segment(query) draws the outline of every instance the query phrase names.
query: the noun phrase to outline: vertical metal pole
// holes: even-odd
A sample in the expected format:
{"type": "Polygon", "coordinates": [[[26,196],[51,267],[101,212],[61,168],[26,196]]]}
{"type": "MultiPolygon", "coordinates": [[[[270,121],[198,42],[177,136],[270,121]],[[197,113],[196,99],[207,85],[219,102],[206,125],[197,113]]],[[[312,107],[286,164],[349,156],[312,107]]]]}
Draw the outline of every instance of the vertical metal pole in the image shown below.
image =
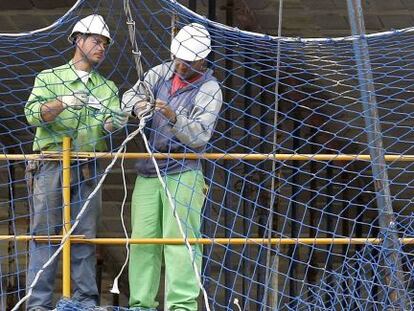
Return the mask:
{"type": "MultiPolygon", "coordinates": [[[[63,234],[65,235],[71,228],[70,205],[70,163],[71,141],[69,137],[63,137],[63,180],[62,184],[63,198],[63,234]]],[[[70,250],[71,244],[70,239],[66,239],[63,249],[63,264],[62,262],[63,270],[63,282],[62,293],[63,297],[69,298],[71,293],[70,282],[71,278],[70,273],[70,250]]]]}
{"type": "Polygon", "coordinates": [[[365,124],[368,138],[368,147],[371,158],[371,165],[374,182],[377,203],[379,215],[379,222],[383,239],[384,267],[385,265],[384,285],[387,290],[388,299],[387,303],[392,303],[391,307],[404,308],[406,298],[403,293],[404,288],[403,281],[401,259],[399,255],[400,245],[397,234],[391,199],[388,175],[384,157],[384,152],[376,99],[367,41],[365,34],[365,28],[361,0],[347,0],[348,8],[348,13],[352,31],[354,37],[353,44],[358,71],[358,76],[363,107],[365,124]]]}
{"type": "MultiPolygon", "coordinates": [[[[273,175],[271,183],[271,194],[269,207],[268,234],[269,242],[267,246],[266,263],[265,285],[264,294],[264,303],[266,307],[270,303],[272,308],[278,305],[278,277],[277,272],[275,278],[271,277],[271,263],[273,262],[277,263],[275,269],[278,271],[278,258],[272,258],[272,245],[270,242],[272,237],[273,227],[273,221],[274,207],[276,200],[276,177],[273,175]],[[269,284],[272,290],[269,296],[268,292],[268,288],[269,284]],[[270,284],[271,278],[272,280],[272,284],[270,284]]],[[[274,124],[273,146],[272,151],[275,155],[277,152],[277,128],[279,104],[279,90],[280,68],[280,57],[282,25],[283,0],[279,0],[278,17],[278,34],[276,67],[275,86],[275,101],[274,124]]],[[[272,174],[276,174],[276,161],[272,161],[272,174]]],[[[278,256],[277,254],[273,256],[278,256]]]]}
{"type": "MultiPolygon", "coordinates": [[[[316,227],[317,229],[318,224],[316,220],[317,216],[322,212],[318,208],[318,201],[319,195],[315,195],[315,193],[319,188],[317,174],[320,167],[316,161],[311,160],[310,165],[310,173],[312,177],[310,184],[311,192],[310,191],[311,198],[307,209],[309,212],[309,237],[312,238],[318,237],[316,227]]],[[[309,255],[308,262],[310,263],[307,269],[306,281],[310,285],[316,286],[318,281],[318,272],[316,268],[318,264],[317,261],[317,250],[315,251],[317,245],[313,245],[309,251],[309,255]]],[[[314,138],[316,137],[316,130],[311,128],[311,154],[317,154],[317,143],[314,138]]],[[[314,297],[314,292],[309,290],[307,293],[308,295],[308,301],[313,301],[314,297]]],[[[306,283],[302,286],[306,288],[307,284],[306,283]]]]}

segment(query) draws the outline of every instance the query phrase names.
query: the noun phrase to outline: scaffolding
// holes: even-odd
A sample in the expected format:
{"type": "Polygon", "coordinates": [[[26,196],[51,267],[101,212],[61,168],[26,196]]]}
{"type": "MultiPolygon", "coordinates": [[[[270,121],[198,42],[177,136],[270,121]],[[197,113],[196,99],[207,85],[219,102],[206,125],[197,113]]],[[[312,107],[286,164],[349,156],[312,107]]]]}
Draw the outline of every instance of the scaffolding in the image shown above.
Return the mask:
{"type": "MultiPolygon", "coordinates": [[[[70,244],[75,243],[85,243],[99,245],[151,244],[172,245],[184,245],[186,240],[180,238],[149,238],[137,239],[115,238],[86,238],[81,235],[67,235],[71,228],[70,197],[70,182],[71,160],[104,159],[112,159],[117,155],[110,153],[72,152],[70,138],[66,136],[63,141],[63,147],[62,152],[47,152],[40,154],[6,154],[0,155],[0,159],[9,161],[18,160],[62,161],[63,180],[62,185],[63,211],[63,230],[62,235],[44,236],[20,235],[0,235],[0,241],[10,240],[8,241],[26,242],[32,240],[39,242],[63,244],[62,266],[63,270],[62,289],[62,296],[69,299],[71,295],[70,280],[70,244]]],[[[192,238],[186,239],[190,244],[215,245],[274,245],[278,246],[287,245],[305,246],[310,245],[380,245],[387,241],[383,237],[331,237],[327,238],[307,237],[288,238],[284,237],[252,237],[241,238],[218,237],[208,238],[192,238]]],[[[258,154],[252,155],[244,154],[153,154],[156,159],[168,157],[178,159],[186,158],[195,159],[208,159],[229,161],[242,159],[248,161],[266,160],[273,161],[337,161],[341,162],[356,161],[371,161],[371,155],[323,154],[258,154]]],[[[385,161],[400,162],[414,162],[414,155],[384,155],[385,161]]],[[[124,153],[123,157],[128,160],[143,159],[151,156],[146,153],[124,153]]],[[[403,245],[414,245],[414,237],[397,238],[397,242],[403,245]]]]}

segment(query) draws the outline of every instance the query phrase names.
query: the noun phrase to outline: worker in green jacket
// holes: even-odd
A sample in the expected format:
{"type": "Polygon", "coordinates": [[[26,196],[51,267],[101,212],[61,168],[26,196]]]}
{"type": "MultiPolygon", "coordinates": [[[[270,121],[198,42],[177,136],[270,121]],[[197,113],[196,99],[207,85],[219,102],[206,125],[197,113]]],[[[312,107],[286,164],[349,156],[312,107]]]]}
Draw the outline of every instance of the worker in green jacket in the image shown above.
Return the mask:
{"type": "MultiPolygon", "coordinates": [[[[37,75],[32,91],[25,107],[25,113],[29,124],[35,127],[36,134],[33,144],[33,151],[37,152],[62,150],[63,137],[68,136],[72,138],[72,149],[77,151],[100,152],[107,150],[105,139],[108,133],[124,127],[128,120],[128,116],[121,112],[117,88],[114,83],[101,75],[93,68],[104,60],[105,53],[112,40],[106,23],[100,15],[90,15],[78,21],[68,39],[75,48],[73,59],[64,65],[43,71],[37,75]]],[[[30,235],[51,235],[62,234],[62,170],[61,163],[57,161],[37,161],[30,165],[33,178],[30,235]]],[[[38,272],[56,249],[57,245],[30,241],[29,263],[27,277],[27,291],[32,287],[32,293],[27,302],[27,310],[53,310],[52,299],[56,274],[57,260],[53,261],[42,273],[34,286],[32,284],[38,272]]],[[[98,291],[95,272],[96,261],[94,245],[82,244],[71,244],[71,275],[73,283],[73,299],[89,308],[98,304],[98,291]]],[[[94,159],[86,162],[73,161],[71,165],[71,219],[75,219],[90,193],[95,189],[100,172],[99,163],[94,159]]],[[[101,206],[101,194],[99,190],[91,200],[74,233],[89,238],[96,237],[97,222],[101,206]]]]}

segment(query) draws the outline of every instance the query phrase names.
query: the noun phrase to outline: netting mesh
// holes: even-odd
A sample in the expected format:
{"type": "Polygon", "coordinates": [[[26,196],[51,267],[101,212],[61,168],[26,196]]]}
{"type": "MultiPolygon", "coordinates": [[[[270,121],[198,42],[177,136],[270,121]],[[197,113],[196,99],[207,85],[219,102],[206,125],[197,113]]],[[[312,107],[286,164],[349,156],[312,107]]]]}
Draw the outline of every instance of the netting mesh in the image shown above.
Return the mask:
{"type": "MultiPolygon", "coordinates": [[[[388,157],[386,162],[393,212],[393,227],[384,227],[382,209],[378,204],[378,190],[373,179],[372,162],[367,159],[342,159],[341,154],[370,155],[366,123],[352,39],[325,40],[277,39],[221,26],[192,13],[173,1],[131,1],[132,16],[136,23],[136,35],[145,70],[168,60],[173,17],[178,28],[193,21],[206,26],[212,37],[213,52],[207,60],[222,88],[224,100],[213,135],[203,152],[220,155],[202,160],[208,192],[201,217],[201,236],[208,238],[264,238],[264,242],[236,245],[220,243],[203,246],[201,277],[211,310],[237,310],[233,299],[238,298],[241,310],[350,310],[413,309],[412,246],[394,239],[413,237],[413,186],[414,169],[411,157],[388,157]],[[379,238],[356,244],[336,238],[379,238]],[[267,244],[268,237],[281,238],[281,244],[267,244]],[[306,241],[300,238],[329,238],[323,244],[320,240],[306,241]],[[298,239],[289,244],[283,242],[285,238],[298,239]],[[271,160],[269,155],[287,155],[271,160]],[[382,243],[388,236],[394,243],[382,243]],[[276,65],[280,50],[280,66],[276,65]]],[[[7,311],[26,294],[25,284],[29,251],[28,244],[12,237],[29,234],[32,195],[28,190],[28,180],[24,174],[28,159],[14,160],[12,154],[32,154],[34,126],[29,126],[23,110],[33,86],[35,77],[40,71],[67,63],[72,57],[73,49],[65,40],[78,19],[92,13],[102,14],[109,26],[114,42],[98,71],[118,86],[120,96],[138,81],[121,0],[88,1],[84,0],[53,27],[43,32],[19,36],[0,36],[0,81],[1,107],[0,142],[3,156],[0,166],[0,232],[5,238],[0,238],[0,308],[7,311]]],[[[383,146],[386,156],[410,156],[413,151],[414,43],[412,29],[367,37],[383,146]]],[[[116,170],[105,187],[118,191],[103,191],[103,214],[114,216],[124,195],[118,195],[121,181],[116,170]]],[[[115,151],[126,134],[137,128],[137,122],[131,118],[128,127],[106,137],[109,151],[115,151]]],[[[62,301],[57,310],[84,310],[75,302],[62,301]]],[[[130,164],[127,176],[128,183],[133,184],[136,174],[132,161],[126,160],[130,164]]],[[[144,151],[141,139],[129,143],[129,151],[144,151]]],[[[80,174],[84,162],[73,161],[73,174],[80,174]]],[[[103,252],[111,259],[119,249],[118,245],[103,252]]],[[[97,168],[89,180],[99,180],[103,170],[97,168]]],[[[58,234],[59,228],[44,228],[44,235],[58,234]]],[[[50,239],[43,247],[51,252],[56,248],[50,239]]],[[[83,203],[86,198],[81,196],[73,200],[73,205],[83,203]]],[[[73,187],[80,187],[87,179],[73,181],[73,187]]],[[[109,237],[108,227],[113,228],[111,222],[100,234],[109,237]]],[[[61,203],[49,207],[59,212],[63,208],[61,203]]],[[[99,159],[103,169],[107,162],[99,159]]],[[[171,165],[181,160],[170,159],[171,165]]],[[[188,222],[181,220],[185,230],[188,222]]],[[[126,284],[120,291],[128,292],[126,284]]]]}

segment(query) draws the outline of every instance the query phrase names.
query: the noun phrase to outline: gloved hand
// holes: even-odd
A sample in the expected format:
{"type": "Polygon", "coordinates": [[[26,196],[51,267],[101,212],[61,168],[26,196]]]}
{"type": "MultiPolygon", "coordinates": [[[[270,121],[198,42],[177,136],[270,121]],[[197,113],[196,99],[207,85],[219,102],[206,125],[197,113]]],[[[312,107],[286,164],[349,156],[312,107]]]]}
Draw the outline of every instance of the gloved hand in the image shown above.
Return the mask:
{"type": "Polygon", "coordinates": [[[127,125],[129,116],[128,113],[125,112],[120,109],[117,109],[112,111],[111,116],[112,125],[114,129],[118,129],[122,128],[127,125]]]}
{"type": "Polygon", "coordinates": [[[176,123],[177,119],[177,116],[174,110],[171,109],[171,108],[167,103],[160,100],[157,100],[155,104],[155,110],[158,111],[164,115],[164,117],[168,119],[172,124],[176,123]]]}
{"type": "Polygon", "coordinates": [[[75,92],[71,95],[67,95],[59,96],[57,99],[61,102],[62,102],[64,109],[68,108],[72,108],[73,109],[78,110],[87,105],[89,100],[89,96],[87,92],[75,92]]]}
{"type": "Polygon", "coordinates": [[[133,108],[134,113],[137,118],[141,119],[143,115],[143,113],[148,112],[150,108],[150,103],[144,100],[136,103],[133,108]]]}

